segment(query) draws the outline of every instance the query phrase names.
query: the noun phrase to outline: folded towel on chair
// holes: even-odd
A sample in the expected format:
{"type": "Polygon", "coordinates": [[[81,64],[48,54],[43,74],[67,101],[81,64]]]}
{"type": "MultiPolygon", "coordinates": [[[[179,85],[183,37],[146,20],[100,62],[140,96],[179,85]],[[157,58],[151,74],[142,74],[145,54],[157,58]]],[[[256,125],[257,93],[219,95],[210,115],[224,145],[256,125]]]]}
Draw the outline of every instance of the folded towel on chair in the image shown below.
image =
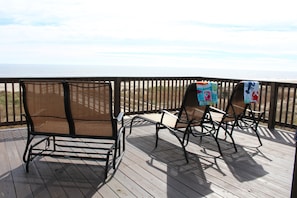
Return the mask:
{"type": "Polygon", "coordinates": [[[218,100],[217,90],[217,83],[215,82],[202,82],[200,81],[196,83],[197,93],[197,98],[200,106],[211,105],[217,104],[218,100]]]}
{"type": "Polygon", "coordinates": [[[243,81],[244,83],[244,101],[246,104],[250,103],[254,103],[258,102],[259,96],[259,82],[257,81],[243,81]]]}

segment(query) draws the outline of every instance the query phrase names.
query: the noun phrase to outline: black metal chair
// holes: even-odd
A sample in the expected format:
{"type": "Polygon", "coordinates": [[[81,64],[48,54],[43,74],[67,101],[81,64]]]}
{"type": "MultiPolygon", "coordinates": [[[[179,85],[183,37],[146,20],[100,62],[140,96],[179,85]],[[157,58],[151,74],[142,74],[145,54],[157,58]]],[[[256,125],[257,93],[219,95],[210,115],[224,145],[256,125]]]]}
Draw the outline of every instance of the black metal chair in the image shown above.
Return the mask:
{"type": "Polygon", "coordinates": [[[217,144],[220,154],[222,154],[220,146],[218,141],[216,137],[216,131],[214,123],[212,121],[209,111],[209,105],[204,105],[202,106],[197,97],[197,83],[205,84],[205,82],[197,82],[189,85],[186,90],[183,99],[180,109],[176,112],[170,112],[162,109],[160,113],[150,113],[146,114],[138,115],[132,118],[130,125],[130,134],[131,134],[134,122],[137,121],[142,121],[144,120],[156,125],[156,140],[155,147],[157,147],[159,138],[159,129],[168,129],[177,139],[181,145],[187,162],[188,162],[188,155],[186,149],[191,134],[196,137],[211,136],[213,137],[217,144]],[[200,127],[200,130],[197,130],[197,127],[200,127]]]}
{"type": "Polygon", "coordinates": [[[260,137],[257,130],[259,122],[263,118],[264,112],[252,110],[252,106],[251,104],[257,100],[259,96],[258,93],[249,93],[254,95],[255,99],[252,101],[246,101],[244,91],[248,91],[245,87],[245,83],[254,83],[258,84],[258,82],[246,81],[242,81],[237,84],[233,90],[230,98],[229,98],[227,106],[225,111],[223,111],[213,107],[210,107],[211,116],[213,120],[217,125],[217,131],[216,135],[218,135],[221,128],[224,128],[225,134],[229,135],[232,141],[235,151],[237,151],[236,145],[233,136],[233,132],[235,127],[239,127],[241,129],[252,129],[256,135],[261,147],[262,143],[260,137]]]}

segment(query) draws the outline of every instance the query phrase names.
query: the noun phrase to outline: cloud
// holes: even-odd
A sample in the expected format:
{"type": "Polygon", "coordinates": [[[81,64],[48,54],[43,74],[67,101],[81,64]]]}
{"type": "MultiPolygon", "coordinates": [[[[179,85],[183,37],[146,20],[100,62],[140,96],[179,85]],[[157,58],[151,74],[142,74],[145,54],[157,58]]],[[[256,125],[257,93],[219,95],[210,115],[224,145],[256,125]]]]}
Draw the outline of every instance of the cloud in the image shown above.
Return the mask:
{"type": "Polygon", "coordinates": [[[180,1],[143,1],[129,0],[125,1],[71,0],[0,0],[0,60],[8,63],[12,62],[29,63],[71,63],[143,65],[181,65],[207,65],[211,67],[236,67],[240,65],[257,68],[261,66],[268,68],[279,68],[284,65],[287,69],[295,67],[297,48],[297,16],[295,12],[295,2],[287,0],[258,1],[254,0],[244,2],[235,0],[219,1],[194,1],[190,0],[180,1]]]}

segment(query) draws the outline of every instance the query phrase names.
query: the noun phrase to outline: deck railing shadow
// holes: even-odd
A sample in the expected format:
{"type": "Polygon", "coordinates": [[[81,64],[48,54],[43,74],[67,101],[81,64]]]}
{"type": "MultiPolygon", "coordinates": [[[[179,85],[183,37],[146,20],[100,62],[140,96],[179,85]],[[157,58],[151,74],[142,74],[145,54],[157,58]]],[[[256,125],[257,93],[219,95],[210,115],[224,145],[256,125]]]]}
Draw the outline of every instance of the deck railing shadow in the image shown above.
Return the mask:
{"type": "Polygon", "coordinates": [[[1,175],[0,176],[0,184],[1,196],[32,198],[32,196],[37,197],[75,197],[79,196],[88,198],[94,197],[98,190],[104,183],[104,177],[97,176],[100,174],[94,174],[94,172],[99,172],[104,176],[104,169],[99,167],[98,165],[92,165],[55,162],[49,162],[42,159],[36,160],[38,164],[32,163],[31,171],[27,174],[23,164],[1,175]]]}
{"type": "MultiPolygon", "coordinates": [[[[253,180],[264,176],[269,173],[264,170],[262,165],[259,164],[252,158],[257,155],[260,155],[269,161],[272,161],[261,152],[257,145],[253,147],[251,146],[244,146],[237,144],[238,152],[235,152],[233,146],[230,142],[223,140],[219,140],[223,152],[223,156],[220,156],[216,143],[212,137],[207,136],[202,138],[202,140],[199,138],[191,136],[189,140],[191,144],[198,145],[194,151],[192,146],[189,150],[187,146],[190,161],[187,165],[181,148],[181,147],[161,138],[159,141],[158,147],[154,150],[155,138],[155,133],[153,125],[144,121],[142,122],[137,122],[137,126],[133,126],[133,128],[141,127],[145,127],[152,132],[150,136],[140,136],[138,137],[128,136],[127,141],[149,155],[153,161],[157,160],[166,164],[168,168],[179,170],[179,166],[183,167],[184,171],[188,168],[193,171],[195,175],[199,175],[199,177],[206,181],[207,181],[203,171],[207,168],[215,168],[220,174],[225,175],[218,165],[217,160],[223,160],[227,165],[229,169],[237,180],[241,182],[253,180]],[[143,141],[150,144],[150,146],[146,146],[142,143],[143,141]],[[178,160],[174,160],[178,156],[178,160]]],[[[165,128],[164,132],[170,134],[165,128]]],[[[174,171],[180,174],[184,174],[182,172],[174,171]]],[[[170,176],[170,170],[167,170],[167,171],[170,176]]]]}
{"type": "Polygon", "coordinates": [[[221,139],[219,141],[222,151],[223,155],[221,156],[218,151],[217,145],[213,138],[208,136],[204,137],[200,140],[197,138],[192,136],[189,141],[194,144],[198,144],[201,148],[201,152],[207,155],[215,155],[212,153],[217,152],[217,159],[223,160],[225,164],[226,164],[233,175],[238,181],[243,182],[253,180],[264,176],[269,173],[264,170],[262,165],[258,164],[253,158],[255,155],[260,156],[265,158],[267,161],[272,161],[267,157],[259,150],[258,146],[245,146],[238,144],[236,145],[237,149],[236,153],[234,149],[232,143],[221,139]]]}
{"type": "MultiPolygon", "coordinates": [[[[262,125],[259,125],[258,128],[258,132],[260,136],[261,139],[263,139],[278,143],[290,146],[295,146],[294,133],[290,131],[286,131],[281,129],[269,129],[269,128],[262,125]]],[[[251,136],[255,136],[255,132],[250,129],[237,129],[237,127],[234,131],[234,133],[242,133],[251,136]]]]}
{"type": "Polygon", "coordinates": [[[24,137],[22,132],[18,132],[21,131],[27,130],[26,129],[22,127],[23,128],[12,128],[4,129],[0,129],[0,143],[5,142],[7,142],[12,141],[10,142],[25,140],[25,137],[24,137]],[[13,133],[14,135],[12,136],[8,133],[13,133]]]}
{"type": "Polygon", "coordinates": [[[238,150],[235,154],[234,152],[230,153],[223,153],[225,154],[221,157],[227,165],[229,169],[233,175],[238,181],[243,182],[254,180],[262,177],[268,174],[268,172],[264,170],[263,166],[258,163],[252,158],[256,156],[256,155],[260,155],[266,159],[267,161],[271,162],[271,160],[264,155],[258,148],[259,147],[250,147],[242,146],[237,144],[237,150],[238,150]]]}

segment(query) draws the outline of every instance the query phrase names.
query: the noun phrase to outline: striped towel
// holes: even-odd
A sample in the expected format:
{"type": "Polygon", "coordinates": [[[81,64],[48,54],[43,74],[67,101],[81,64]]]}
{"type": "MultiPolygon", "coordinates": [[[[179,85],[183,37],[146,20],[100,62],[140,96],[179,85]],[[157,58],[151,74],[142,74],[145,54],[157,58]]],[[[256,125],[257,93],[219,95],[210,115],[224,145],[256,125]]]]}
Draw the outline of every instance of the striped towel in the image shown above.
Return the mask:
{"type": "Polygon", "coordinates": [[[211,105],[217,104],[218,100],[218,95],[217,93],[218,87],[216,82],[206,82],[198,81],[200,82],[196,82],[197,94],[197,98],[200,106],[211,105]]]}
{"type": "Polygon", "coordinates": [[[259,99],[259,82],[257,81],[243,81],[244,85],[244,103],[248,104],[251,103],[257,103],[259,99]]]}

